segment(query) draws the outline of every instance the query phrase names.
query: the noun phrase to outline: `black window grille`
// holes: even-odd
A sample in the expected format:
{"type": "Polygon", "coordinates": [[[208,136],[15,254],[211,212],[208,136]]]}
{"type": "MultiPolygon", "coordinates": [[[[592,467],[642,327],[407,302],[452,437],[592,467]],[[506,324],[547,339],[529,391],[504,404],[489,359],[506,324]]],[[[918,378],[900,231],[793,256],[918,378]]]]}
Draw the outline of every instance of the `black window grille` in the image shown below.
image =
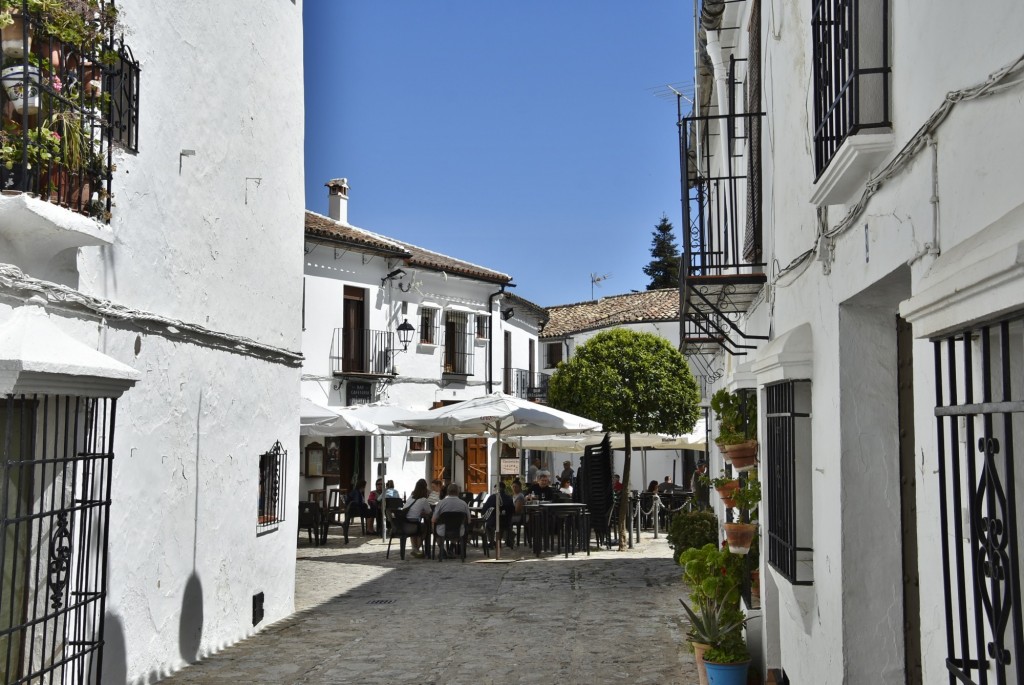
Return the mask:
{"type": "Polygon", "coordinates": [[[278,440],[269,451],[261,455],[259,459],[259,469],[258,532],[276,529],[281,522],[285,521],[285,481],[287,454],[278,440]]]}
{"type": "Polygon", "coordinates": [[[814,136],[816,177],[823,173],[848,136],[867,130],[890,129],[889,84],[890,75],[888,25],[888,0],[814,0],[812,12],[814,99],[814,136]]]}
{"type": "Polygon", "coordinates": [[[766,405],[767,477],[765,484],[768,496],[767,519],[768,561],[779,573],[793,584],[808,585],[812,583],[809,571],[803,568],[810,559],[812,548],[799,542],[810,539],[810,510],[811,494],[809,474],[804,466],[809,463],[810,425],[809,403],[810,381],[801,380],[783,382],[766,386],[766,405]]]}
{"type": "Polygon", "coordinates": [[[934,342],[939,492],[947,658],[948,681],[980,685],[1024,682],[1024,634],[1020,596],[1019,515],[1016,506],[1014,444],[1024,432],[1024,313],[993,324],[970,328],[934,342]]]}
{"type": "Polygon", "coordinates": [[[3,86],[0,90],[0,110],[3,124],[0,130],[0,189],[33,194],[78,213],[108,222],[111,208],[112,140],[133,149],[137,147],[138,64],[132,59],[130,48],[112,38],[117,25],[114,2],[106,0],[90,3],[56,3],[44,12],[26,0],[16,3],[13,24],[4,29],[4,53],[3,86]]]}
{"type": "Polygon", "coordinates": [[[78,682],[102,682],[102,661],[113,436],[116,401],[111,399],[47,395],[8,395],[0,400],[0,476],[3,546],[0,550],[0,570],[4,582],[0,591],[0,683],[78,682]]]}
{"type": "Polygon", "coordinates": [[[479,314],[475,316],[476,324],[476,339],[488,339],[488,334],[490,322],[490,318],[485,315],[479,314]]]}
{"type": "Polygon", "coordinates": [[[437,326],[437,310],[430,307],[422,307],[420,311],[420,342],[426,344],[436,344],[437,338],[436,328],[437,326]]]}
{"type": "Polygon", "coordinates": [[[446,314],[445,325],[445,339],[442,357],[442,371],[447,374],[462,375],[474,375],[474,347],[469,337],[468,322],[468,313],[449,310],[446,314]]]}
{"type": "Polygon", "coordinates": [[[134,152],[138,150],[140,66],[129,46],[125,45],[122,39],[114,43],[113,49],[110,53],[113,62],[108,71],[106,78],[106,88],[110,95],[110,140],[134,152]]]}

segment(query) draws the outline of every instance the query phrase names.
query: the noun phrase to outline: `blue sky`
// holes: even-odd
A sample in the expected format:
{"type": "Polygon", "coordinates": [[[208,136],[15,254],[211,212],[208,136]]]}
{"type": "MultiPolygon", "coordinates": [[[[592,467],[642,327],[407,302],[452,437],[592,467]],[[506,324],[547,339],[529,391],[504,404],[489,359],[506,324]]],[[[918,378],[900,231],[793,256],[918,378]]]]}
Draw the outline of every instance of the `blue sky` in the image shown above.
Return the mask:
{"type": "Polygon", "coordinates": [[[593,290],[595,297],[645,289],[649,279],[641,270],[649,261],[653,228],[664,213],[681,232],[675,99],[656,96],[667,85],[692,81],[692,4],[676,0],[516,0],[304,0],[306,129],[305,151],[306,207],[327,214],[326,180],[346,176],[350,184],[349,220],[354,225],[512,275],[517,294],[545,307],[591,299],[591,274],[613,275],[593,290]]]}

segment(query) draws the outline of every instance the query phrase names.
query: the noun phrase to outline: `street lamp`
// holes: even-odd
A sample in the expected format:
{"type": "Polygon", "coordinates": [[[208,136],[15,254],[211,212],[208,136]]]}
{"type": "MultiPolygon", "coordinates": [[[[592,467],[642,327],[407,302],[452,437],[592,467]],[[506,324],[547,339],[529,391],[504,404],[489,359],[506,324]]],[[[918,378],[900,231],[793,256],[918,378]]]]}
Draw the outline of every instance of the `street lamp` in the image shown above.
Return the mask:
{"type": "Polygon", "coordinates": [[[413,335],[415,331],[414,327],[405,319],[397,328],[397,330],[399,341],[402,345],[402,352],[407,351],[413,335]]]}

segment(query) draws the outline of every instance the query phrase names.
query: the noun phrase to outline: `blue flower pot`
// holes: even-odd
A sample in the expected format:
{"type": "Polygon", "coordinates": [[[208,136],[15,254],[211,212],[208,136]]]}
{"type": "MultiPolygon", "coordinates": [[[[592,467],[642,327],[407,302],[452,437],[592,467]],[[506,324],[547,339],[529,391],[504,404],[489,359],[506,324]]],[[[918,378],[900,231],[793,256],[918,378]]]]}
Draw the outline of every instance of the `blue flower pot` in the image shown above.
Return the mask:
{"type": "Polygon", "coordinates": [[[705,661],[705,666],[709,685],[746,685],[747,681],[748,668],[751,661],[739,663],[725,664],[721,664],[705,661]]]}

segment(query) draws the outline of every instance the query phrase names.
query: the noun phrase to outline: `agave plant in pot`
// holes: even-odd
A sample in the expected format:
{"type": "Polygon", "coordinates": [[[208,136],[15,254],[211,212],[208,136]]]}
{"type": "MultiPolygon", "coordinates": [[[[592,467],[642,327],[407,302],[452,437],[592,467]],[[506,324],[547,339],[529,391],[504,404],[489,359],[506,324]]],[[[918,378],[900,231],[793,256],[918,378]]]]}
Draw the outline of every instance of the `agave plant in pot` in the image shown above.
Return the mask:
{"type": "Polygon", "coordinates": [[[756,400],[753,393],[741,392],[731,392],[723,388],[719,390],[712,396],[710,404],[719,424],[718,435],[715,440],[724,459],[732,464],[738,471],[745,471],[755,467],[757,462],[757,448],[756,431],[757,415],[756,400]]]}
{"type": "Polygon", "coordinates": [[[746,619],[725,600],[713,597],[701,597],[693,601],[692,607],[680,598],[681,603],[689,618],[690,626],[687,636],[693,647],[698,669],[699,680],[702,685],[708,682],[705,661],[705,654],[720,645],[728,644],[745,623],[746,619]]]}
{"type": "Polygon", "coordinates": [[[744,555],[748,553],[757,530],[756,520],[761,496],[761,488],[756,471],[750,471],[733,497],[735,504],[741,511],[741,521],[723,524],[731,553],[744,555]]]}
{"type": "Polygon", "coordinates": [[[739,632],[745,618],[739,608],[740,596],[739,588],[744,571],[743,558],[713,544],[707,544],[702,547],[688,549],[679,556],[679,562],[683,569],[683,578],[690,589],[690,598],[694,612],[700,617],[698,622],[691,621],[690,640],[694,650],[701,685],[707,685],[702,655],[707,650],[719,643],[725,637],[714,632],[729,633],[721,628],[732,626],[732,632],[739,632]]]}

